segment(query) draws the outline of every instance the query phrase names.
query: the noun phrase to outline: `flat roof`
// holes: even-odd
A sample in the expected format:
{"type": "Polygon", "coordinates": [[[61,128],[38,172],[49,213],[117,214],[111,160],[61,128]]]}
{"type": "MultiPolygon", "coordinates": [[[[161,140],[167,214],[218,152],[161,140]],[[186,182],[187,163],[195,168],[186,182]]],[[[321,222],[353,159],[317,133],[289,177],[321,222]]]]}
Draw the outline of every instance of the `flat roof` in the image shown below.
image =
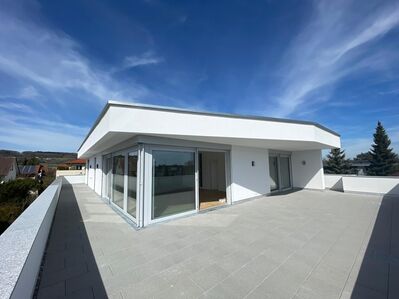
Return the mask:
{"type": "Polygon", "coordinates": [[[300,120],[289,119],[283,118],[277,118],[264,116],[248,115],[243,115],[228,113],[212,112],[197,110],[192,110],[188,109],[165,106],[152,105],[148,104],[138,103],[133,103],[113,100],[109,100],[95,121],[93,125],[78,149],[78,152],[92,132],[105,114],[110,106],[116,106],[130,108],[135,108],[162,111],[204,115],[220,117],[237,118],[241,119],[258,120],[277,122],[298,124],[313,125],[334,135],[340,137],[340,134],[316,122],[300,120]]]}

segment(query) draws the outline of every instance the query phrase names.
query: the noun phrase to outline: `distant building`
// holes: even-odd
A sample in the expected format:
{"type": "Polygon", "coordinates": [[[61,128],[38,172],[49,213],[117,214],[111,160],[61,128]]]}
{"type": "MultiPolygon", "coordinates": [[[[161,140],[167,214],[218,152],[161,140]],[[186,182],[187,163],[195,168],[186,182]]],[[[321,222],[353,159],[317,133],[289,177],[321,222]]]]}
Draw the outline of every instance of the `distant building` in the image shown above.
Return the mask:
{"type": "Polygon", "coordinates": [[[350,164],[351,168],[356,169],[356,174],[361,176],[367,174],[367,169],[370,165],[371,164],[369,161],[365,160],[352,160],[354,161],[350,161],[350,164]]]}
{"type": "Polygon", "coordinates": [[[84,159],[73,159],[75,160],[71,160],[64,163],[68,166],[69,170],[84,170],[86,167],[86,160],[84,159]]]}
{"type": "Polygon", "coordinates": [[[35,177],[38,173],[40,167],[42,167],[43,170],[44,168],[45,173],[48,173],[48,166],[45,162],[44,164],[36,165],[20,165],[19,168],[19,175],[25,177],[35,177]]]}
{"type": "Polygon", "coordinates": [[[0,157],[0,182],[7,182],[13,180],[15,180],[18,170],[16,159],[15,157],[0,157]]]}

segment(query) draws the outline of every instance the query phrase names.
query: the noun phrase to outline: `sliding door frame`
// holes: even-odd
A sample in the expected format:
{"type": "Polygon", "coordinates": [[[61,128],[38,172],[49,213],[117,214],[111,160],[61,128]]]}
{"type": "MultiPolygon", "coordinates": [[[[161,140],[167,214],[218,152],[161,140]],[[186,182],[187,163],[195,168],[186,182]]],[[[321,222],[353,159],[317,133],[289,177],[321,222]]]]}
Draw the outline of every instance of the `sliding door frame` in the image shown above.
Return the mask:
{"type": "MultiPolygon", "coordinates": [[[[268,157],[275,157],[277,158],[277,162],[278,182],[278,188],[274,190],[270,190],[271,193],[273,193],[290,190],[293,188],[292,169],[291,155],[290,153],[282,152],[270,152],[268,157]],[[290,186],[285,188],[282,187],[281,164],[280,159],[281,157],[288,158],[289,170],[289,174],[290,186]]],[[[270,177],[270,165],[269,166],[269,179],[270,177]]],[[[270,159],[269,162],[270,163],[270,159]]]]}
{"type": "Polygon", "coordinates": [[[196,148],[190,147],[164,146],[162,145],[145,145],[145,169],[144,204],[145,207],[144,212],[144,226],[151,224],[165,221],[197,213],[199,205],[199,186],[198,163],[198,151],[196,148]],[[153,151],[157,151],[162,151],[185,152],[190,152],[194,153],[195,169],[194,177],[195,183],[195,208],[192,210],[176,214],[158,218],[152,220],[153,208],[153,190],[154,186],[153,177],[153,151]]]}
{"type": "MultiPolygon", "coordinates": [[[[110,205],[136,224],[139,228],[142,212],[142,183],[143,171],[141,159],[141,147],[139,146],[132,147],[117,151],[103,156],[104,161],[109,157],[111,158],[111,178],[110,186],[111,190],[109,199],[106,194],[106,193],[101,196],[106,199],[107,199],[110,205]],[[127,212],[128,185],[128,161],[129,153],[136,153],[138,158],[137,167],[136,194],[136,217],[134,217],[127,212]],[[114,156],[122,155],[124,158],[124,169],[123,180],[124,184],[123,191],[123,209],[114,203],[113,192],[114,172],[114,156]]],[[[106,186],[103,190],[106,192],[107,188],[106,186]]],[[[107,180],[105,177],[105,183],[107,180]]]]}
{"type": "MultiPolygon", "coordinates": [[[[225,177],[226,191],[225,189],[226,195],[226,205],[230,205],[232,204],[231,187],[231,177],[230,156],[230,150],[217,149],[207,148],[198,148],[197,151],[197,160],[199,160],[199,152],[213,152],[224,153],[225,171],[225,177]]],[[[199,165],[198,163],[198,212],[199,210],[199,165]]]]}

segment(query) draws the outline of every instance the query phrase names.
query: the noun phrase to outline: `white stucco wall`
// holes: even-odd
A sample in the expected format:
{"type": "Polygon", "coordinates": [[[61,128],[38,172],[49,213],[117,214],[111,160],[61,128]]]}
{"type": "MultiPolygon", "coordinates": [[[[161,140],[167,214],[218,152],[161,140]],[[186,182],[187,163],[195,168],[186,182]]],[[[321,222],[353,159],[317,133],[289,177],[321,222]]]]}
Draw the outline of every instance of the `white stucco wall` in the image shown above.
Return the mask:
{"type": "Polygon", "coordinates": [[[95,190],[94,190],[97,194],[101,195],[102,185],[102,172],[103,174],[102,165],[102,157],[101,155],[97,155],[96,158],[96,163],[97,165],[95,165],[95,190]],[[98,167],[96,166],[98,165],[98,167]]]}
{"type": "Polygon", "coordinates": [[[85,175],[67,175],[62,177],[70,184],[84,184],[85,182],[85,175]]]}
{"type": "Polygon", "coordinates": [[[89,160],[89,168],[87,172],[88,176],[87,182],[88,186],[92,189],[94,189],[94,171],[95,167],[94,162],[94,157],[91,157],[89,160]]]}
{"type": "Polygon", "coordinates": [[[399,195],[399,177],[378,177],[356,176],[342,176],[343,187],[344,191],[357,192],[362,192],[384,194],[399,195]]]}
{"type": "Polygon", "coordinates": [[[333,175],[327,174],[325,176],[326,184],[326,188],[347,192],[351,192],[370,193],[380,194],[399,195],[399,177],[387,177],[367,176],[345,175],[333,175]]]}
{"type": "Polygon", "coordinates": [[[324,176],[322,162],[322,154],[321,150],[309,150],[307,151],[298,151],[292,152],[291,158],[292,160],[292,165],[293,187],[315,189],[325,190],[324,176]]]}
{"type": "Polygon", "coordinates": [[[231,150],[231,180],[232,200],[233,202],[265,194],[270,193],[268,156],[268,151],[269,150],[237,146],[233,146],[231,150]],[[252,161],[255,161],[255,166],[252,166],[252,161]]]}

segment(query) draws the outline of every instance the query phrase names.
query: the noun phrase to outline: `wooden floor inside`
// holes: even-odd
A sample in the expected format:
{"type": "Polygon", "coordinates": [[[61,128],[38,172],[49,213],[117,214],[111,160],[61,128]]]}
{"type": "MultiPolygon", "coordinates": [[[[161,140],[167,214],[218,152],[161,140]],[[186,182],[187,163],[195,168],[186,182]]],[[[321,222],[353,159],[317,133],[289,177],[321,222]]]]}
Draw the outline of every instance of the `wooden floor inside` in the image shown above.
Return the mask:
{"type": "Polygon", "coordinates": [[[200,189],[200,210],[220,206],[226,204],[226,192],[215,190],[200,189]]]}

